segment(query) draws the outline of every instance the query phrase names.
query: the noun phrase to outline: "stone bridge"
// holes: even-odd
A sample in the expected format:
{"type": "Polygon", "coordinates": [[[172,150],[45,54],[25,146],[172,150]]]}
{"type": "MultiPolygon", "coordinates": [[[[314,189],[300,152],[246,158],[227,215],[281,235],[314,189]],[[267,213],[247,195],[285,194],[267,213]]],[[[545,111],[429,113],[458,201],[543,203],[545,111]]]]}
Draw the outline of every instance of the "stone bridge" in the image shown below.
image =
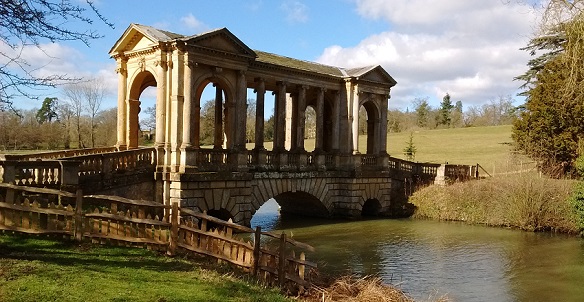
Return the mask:
{"type": "Polygon", "coordinates": [[[273,198],[281,205],[282,212],[323,217],[373,215],[406,216],[405,201],[417,185],[447,178],[466,178],[476,173],[471,167],[413,163],[393,158],[387,154],[387,116],[390,91],[397,82],[379,65],[354,68],[342,68],[299,60],[251,49],[225,28],[187,36],[132,23],[112,48],[109,55],[117,61],[118,85],[118,114],[117,143],[115,148],[71,151],[67,154],[56,152],[19,158],[5,157],[3,163],[3,181],[34,185],[70,187],[80,186],[85,190],[128,197],[152,199],[165,204],[179,203],[224,219],[232,217],[235,222],[246,224],[263,203],[273,198]],[[147,87],[156,87],[156,119],[154,148],[139,148],[141,97],[147,87]],[[274,127],[266,127],[265,108],[274,108],[274,127]],[[203,110],[212,110],[213,124],[202,127],[203,110]],[[315,129],[307,129],[306,116],[309,109],[315,112],[315,129]],[[314,137],[314,150],[307,150],[305,140],[309,133],[314,137]],[[210,92],[212,107],[207,108],[201,101],[210,92]],[[205,145],[203,130],[211,130],[211,140],[205,145]],[[359,133],[366,133],[362,148],[359,139],[359,133]],[[249,111],[250,99],[255,102],[255,111],[249,111]],[[271,143],[265,140],[267,132],[273,133],[271,143]]]}

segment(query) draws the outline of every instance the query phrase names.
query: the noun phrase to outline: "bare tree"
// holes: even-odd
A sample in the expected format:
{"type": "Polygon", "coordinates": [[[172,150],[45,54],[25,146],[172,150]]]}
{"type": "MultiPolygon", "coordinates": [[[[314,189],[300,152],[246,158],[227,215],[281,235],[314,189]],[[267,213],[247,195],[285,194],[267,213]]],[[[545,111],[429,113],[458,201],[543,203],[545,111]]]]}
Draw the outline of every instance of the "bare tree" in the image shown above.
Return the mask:
{"type": "Polygon", "coordinates": [[[80,84],[69,84],[63,87],[63,92],[66,98],[66,101],[70,110],[72,114],[72,118],[74,119],[77,136],[78,146],[80,148],[84,148],[85,146],[82,139],[81,121],[85,100],[84,90],[80,84]]]}
{"type": "Polygon", "coordinates": [[[88,45],[91,40],[102,37],[92,29],[82,29],[88,25],[92,25],[95,20],[99,20],[113,28],[113,24],[109,23],[98,11],[91,0],[85,0],[85,4],[80,5],[73,1],[49,0],[0,0],[0,50],[0,101],[0,111],[9,108],[13,109],[11,100],[16,96],[24,96],[30,98],[39,97],[32,94],[30,88],[50,87],[78,80],[64,74],[57,74],[45,76],[35,75],[35,68],[23,56],[23,52],[27,47],[32,46],[42,49],[42,42],[71,41],[80,41],[88,45]]]}
{"type": "Polygon", "coordinates": [[[86,99],[85,108],[90,118],[90,135],[91,147],[94,148],[95,146],[95,131],[96,125],[95,121],[96,117],[100,110],[101,104],[105,95],[106,91],[104,85],[103,86],[104,81],[99,79],[92,79],[92,80],[82,83],[81,86],[83,88],[86,99]]]}

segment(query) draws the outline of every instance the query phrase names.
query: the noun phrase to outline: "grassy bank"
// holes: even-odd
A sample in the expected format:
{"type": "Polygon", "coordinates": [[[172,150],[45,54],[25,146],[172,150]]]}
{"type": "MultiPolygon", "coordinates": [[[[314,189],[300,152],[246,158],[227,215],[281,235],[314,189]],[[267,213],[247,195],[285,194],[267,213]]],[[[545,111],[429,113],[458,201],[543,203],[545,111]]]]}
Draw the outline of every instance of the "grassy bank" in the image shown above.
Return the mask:
{"type": "Polygon", "coordinates": [[[142,249],[119,247],[105,247],[88,244],[79,245],[73,242],[63,243],[59,241],[44,239],[32,239],[19,236],[0,234],[0,301],[182,301],[293,301],[276,291],[236,278],[231,274],[222,274],[206,268],[208,264],[194,262],[186,259],[165,257],[153,252],[142,249]]]}
{"type": "Polygon", "coordinates": [[[541,178],[536,174],[525,173],[512,176],[500,177],[462,183],[457,183],[447,187],[431,186],[420,190],[412,195],[409,201],[417,207],[413,217],[457,221],[462,221],[475,224],[516,228],[531,231],[553,231],[571,233],[575,233],[579,231],[575,215],[568,199],[575,186],[575,181],[541,178]]]}
{"type": "MultiPolygon", "coordinates": [[[[203,258],[196,261],[179,257],[171,258],[148,250],[133,248],[100,246],[87,243],[79,244],[75,242],[25,236],[0,234],[0,302],[23,301],[165,301],[308,301],[414,301],[398,289],[384,284],[379,278],[367,277],[360,279],[343,277],[328,284],[312,287],[306,296],[290,298],[280,293],[278,289],[261,286],[248,277],[236,277],[228,267],[209,263],[203,258]]],[[[446,297],[435,301],[447,301],[446,297]]]]}

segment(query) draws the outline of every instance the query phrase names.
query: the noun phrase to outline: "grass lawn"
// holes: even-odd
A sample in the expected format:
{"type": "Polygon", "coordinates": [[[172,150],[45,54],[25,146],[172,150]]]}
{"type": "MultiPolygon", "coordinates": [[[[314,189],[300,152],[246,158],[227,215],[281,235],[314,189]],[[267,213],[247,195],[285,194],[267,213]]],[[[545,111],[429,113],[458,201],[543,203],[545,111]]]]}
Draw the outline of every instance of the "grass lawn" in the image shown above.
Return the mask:
{"type": "Polygon", "coordinates": [[[170,258],[145,249],[118,247],[109,247],[60,241],[3,234],[0,233],[0,301],[164,301],[292,301],[272,289],[267,289],[250,282],[246,282],[227,273],[223,275],[212,270],[205,269],[209,264],[195,262],[178,257],[170,258]]]}

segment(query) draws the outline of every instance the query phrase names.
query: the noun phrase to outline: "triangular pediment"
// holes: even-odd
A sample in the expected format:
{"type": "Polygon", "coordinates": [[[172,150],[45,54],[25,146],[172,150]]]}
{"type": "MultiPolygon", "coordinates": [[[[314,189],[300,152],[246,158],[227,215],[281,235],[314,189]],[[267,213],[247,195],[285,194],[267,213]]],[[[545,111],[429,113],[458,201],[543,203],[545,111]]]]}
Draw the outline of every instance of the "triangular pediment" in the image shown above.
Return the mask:
{"type": "Polygon", "coordinates": [[[131,24],[113,46],[109,53],[110,55],[114,55],[115,53],[119,53],[150,48],[159,44],[160,42],[173,40],[184,36],[177,34],[153,28],[148,26],[136,24],[131,24]]]}
{"type": "Polygon", "coordinates": [[[381,66],[377,65],[378,66],[374,66],[362,68],[348,70],[347,72],[349,75],[358,79],[372,82],[390,84],[388,85],[393,86],[397,84],[397,83],[381,66]]]}
{"type": "Polygon", "coordinates": [[[253,58],[257,57],[256,53],[246,45],[226,28],[216,30],[198,35],[184,38],[185,41],[188,45],[200,47],[216,51],[233,54],[235,55],[253,58]]]}

